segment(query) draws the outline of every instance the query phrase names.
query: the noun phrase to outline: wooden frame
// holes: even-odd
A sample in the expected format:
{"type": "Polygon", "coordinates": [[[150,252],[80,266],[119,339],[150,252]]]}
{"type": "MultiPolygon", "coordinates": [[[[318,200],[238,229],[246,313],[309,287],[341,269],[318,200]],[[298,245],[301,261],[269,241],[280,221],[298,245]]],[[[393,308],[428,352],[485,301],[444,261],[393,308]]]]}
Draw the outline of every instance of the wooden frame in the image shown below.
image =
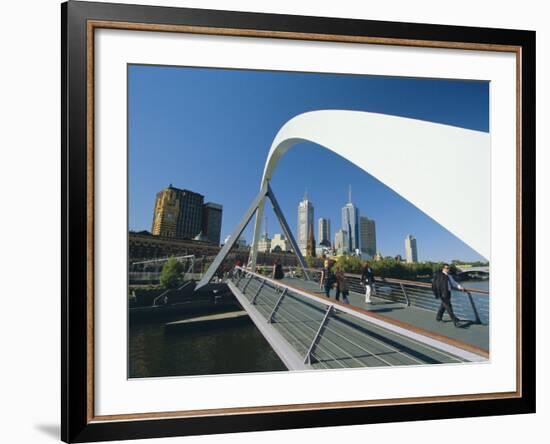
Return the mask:
{"type": "Polygon", "coordinates": [[[62,4],[62,252],[62,439],[67,442],[76,442],[324,426],[535,412],[535,176],[535,32],[459,27],[235,12],[78,2],[62,4]],[[94,321],[93,317],[94,273],[93,239],[94,233],[94,57],[93,34],[99,28],[293,39],[512,52],[517,55],[517,240],[517,353],[517,391],[509,393],[346,402],[155,413],[98,417],[94,415],[94,321]]]}

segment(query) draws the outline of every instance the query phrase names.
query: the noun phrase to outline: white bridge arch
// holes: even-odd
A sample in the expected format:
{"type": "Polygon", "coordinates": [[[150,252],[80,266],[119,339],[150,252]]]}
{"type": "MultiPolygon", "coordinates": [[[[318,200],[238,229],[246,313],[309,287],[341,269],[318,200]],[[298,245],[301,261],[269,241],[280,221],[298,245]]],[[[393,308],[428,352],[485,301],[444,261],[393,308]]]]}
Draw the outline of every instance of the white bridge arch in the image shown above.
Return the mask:
{"type": "MultiPolygon", "coordinates": [[[[490,261],[490,135],[483,132],[408,118],[359,111],[339,110],[323,110],[304,113],[292,118],[280,129],[273,142],[266,161],[260,188],[269,183],[276,169],[278,162],[288,149],[300,142],[309,141],[325,147],[353,163],[395,191],[490,261]]],[[[255,266],[264,202],[263,198],[257,210],[251,254],[251,265],[255,266]]]]}
{"type": "Polygon", "coordinates": [[[203,288],[213,277],[253,215],[256,216],[249,266],[255,270],[258,243],[265,201],[269,198],[301,265],[305,268],[305,263],[269,184],[280,158],[295,144],[306,141],[314,142],[340,155],[373,176],[421,210],[490,261],[490,135],[487,133],[397,116],[346,110],[322,110],[301,114],[288,121],[278,132],[269,151],[260,185],[260,191],[220,252],[195,289],[203,288]]]}

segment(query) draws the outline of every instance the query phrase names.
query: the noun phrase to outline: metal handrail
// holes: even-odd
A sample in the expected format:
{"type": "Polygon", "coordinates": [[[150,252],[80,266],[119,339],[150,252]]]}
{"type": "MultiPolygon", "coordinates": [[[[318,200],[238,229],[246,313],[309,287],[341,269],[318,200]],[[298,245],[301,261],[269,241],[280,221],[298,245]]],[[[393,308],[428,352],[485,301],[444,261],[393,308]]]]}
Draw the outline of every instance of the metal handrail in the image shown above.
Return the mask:
{"type": "Polygon", "coordinates": [[[279,307],[282,301],[288,290],[289,289],[285,288],[279,297],[269,316],[267,320],[268,323],[271,323],[273,320],[273,318],[279,307]]]}
{"type": "Polygon", "coordinates": [[[168,294],[173,291],[180,291],[190,284],[190,281],[186,281],[179,287],[175,289],[168,289],[163,292],[159,295],[153,299],[153,303],[152,306],[154,307],[158,306],[156,302],[160,300],[160,298],[164,297],[168,294]]]}
{"type": "MultiPolygon", "coordinates": [[[[393,365],[363,346],[336,332],[326,325],[324,327],[325,331],[330,331],[337,335],[344,340],[367,353],[374,358],[390,366],[393,365]]],[[[422,364],[418,359],[411,355],[399,350],[392,346],[384,343],[381,341],[371,337],[370,340],[374,340],[378,344],[389,350],[391,352],[406,356],[417,363],[422,364]]],[[[457,362],[462,362],[461,360],[450,354],[444,352],[433,347],[423,344],[423,346],[433,350],[457,362]]],[[[282,309],[295,319],[297,319],[288,309],[282,309]]],[[[312,317],[306,316],[309,321],[316,321],[312,317]]],[[[315,348],[320,350],[324,348],[317,344],[315,348]]],[[[350,325],[344,324],[345,328],[351,329],[350,325]]],[[[313,349],[310,354],[315,356],[316,352],[313,349]]],[[[330,356],[329,352],[325,350],[324,353],[330,356]]],[[[352,357],[350,357],[356,361],[358,360],[352,357]]],[[[322,365],[326,368],[328,367],[322,365]]]]}
{"type": "MultiPolygon", "coordinates": [[[[424,282],[407,280],[403,279],[375,276],[375,282],[394,283],[399,284],[410,285],[419,287],[430,288],[431,290],[431,284],[424,282]]],[[[487,290],[464,287],[466,291],[487,295],[491,293],[487,290]]],[[[360,279],[361,275],[353,273],[343,273],[347,277],[360,279]]],[[[308,268],[307,271],[319,274],[321,273],[321,270],[308,268]]]]}
{"type": "Polygon", "coordinates": [[[195,258],[195,255],[185,255],[183,256],[170,256],[162,258],[148,259],[150,260],[132,262],[131,265],[141,265],[155,263],[166,262],[170,259],[172,258],[178,261],[187,260],[185,259],[195,258]]]}
{"type": "Polygon", "coordinates": [[[313,339],[308,350],[304,359],[304,363],[311,364],[311,357],[313,353],[315,347],[323,329],[324,328],[329,317],[333,309],[333,306],[328,306],[326,310],[325,314],[313,339]]]}
{"type": "MultiPolygon", "coordinates": [[[[440,350],[445,349],[456,356],[460,356],[466,354],[473,357],[476,353],[466,352],[458,347],[440,341],[431,337],[426,336],[421,333],[410,330],[390,322],[371,316],[352,307],[338,302],[333,302],[327,299],[312,295],[303,290],[290,286],[271,278],[253,272],[243,267],[236,266],[235,269],[241,270],[241,276],[235,285],[238,289],[238,282],[242,280],[242,275],[249,275],[261,281],[272,284],[273,286],[284,290],[283,294],[293,293],[314,303],[323,305],[327,308],[332,307],[329,313],[345,313],[351,315],[356,318],[370,323],[417,342],[424,345],[429,344],[434,345],[435,343],[440,350]]],[[[268,318],[269,320],[272,316],[273,312],[268,318]]]]}
{"type": "MultiPolygon", "coordinates": [[[[435,311],[439,308],[439,302],[433,296],[430,283],[421,282],[391,278],[383,278],[377,277],[375,280],[376,297],[400,303],[408,307],[412,306],[426,310],[435,311]]],[[[464,290],[465,298],[460,298],[453,303],[455,307],[457,314],[470,319],[473,323],[482,324],[489,321],[488,309],[484,307],[488,304],[489,291],[481,289],[465,288],[464,290]],[[471,293],[479,295],[482,299],[475,300],[471,293]]],[[[360,275],[349,273],[344,274],[349,280],[348,284],[351,291],[358,293],[363,293],[363,287],[359,285],[360,275]]],[[[317,269],[308,269],[310,276],[317,277],[320,275],[321,271],[317,269]]]]}
{"type": "Polygon", "coordinates": [[[477,309],[476,305],[470,292],[466,290],[465,291],[468,296],[468,298],[475,316],[475,321],[477,324],[481,324],[482,323],[477,309]]]}
{"type": "MultiPolygon", "coordinates": [[[[320,357],[321,354],[325,355],[340,365],[343,368],[347,367],[341,362],[324,346],[318,343],[322,329],[332,330],[326,327],[326,323],[330,315],[333,311],[333,307],[329,306],[326,310],[324,315],[317,330],[313,330],[313,327],[306,325],[307,329],[318,332],[311,340],[302,332],[294,327],[292,329],[296,331],[298,335],[306,339],[310,344],[307,352],[304,358],[304,363],[311,365],[311,357],[319,355],[317,361],[323,368],[328,368],[320,357]]],[[[369,350],[352,342],[348,339],[344,338],[349,342],[360,348],[371,356],[387,365],[392,366],[392,364],[384,359],[376,355],[369,350]]],[[[330,344],[347,354],[349,358],[363,366],[364,364],[332,341],[328,340],[330,344]]],[[[300,321],[291,311],[281,306],[280,309],[285,312],[293,319],[300,321]]],[[[289,333],[291,332],[291,325],[285,323],[280,325],[289,333]]],[[[395,351],[392,347],[385,345],[386,348],[395,351]]],[[[315,320],[306,315],[307,320],[315,320]]],[[[297,339],[296,332],[292,335],[297,339]]],[[[306,345],[301,340],[299,344],[306,345]]],[[[415,360],[411,355],[409,358],[415,360]]],[[[403,352],[398,353],[403,354],[403,352]]]]}

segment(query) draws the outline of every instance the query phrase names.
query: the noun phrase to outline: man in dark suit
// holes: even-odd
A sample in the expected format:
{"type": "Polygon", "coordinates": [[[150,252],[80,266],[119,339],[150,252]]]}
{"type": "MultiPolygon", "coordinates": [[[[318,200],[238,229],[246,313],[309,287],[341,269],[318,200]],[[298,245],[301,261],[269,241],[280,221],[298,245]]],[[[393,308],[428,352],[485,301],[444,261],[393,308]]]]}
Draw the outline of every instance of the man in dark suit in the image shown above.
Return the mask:
{"type": "Polygon", "coordinates": [[[435,298],[441,300],[441,304],[436,315],[436,319],[438,322],[442,320],[442,317],[445,311],[447,311],[456,328],[460,326],[460,319],[457,318],[453,311],[451,300],[451,291],[453,288],[464,292],[464,288],[455,281],[449,273],[450,269],[449,264],[444,264],[442,270],[435,272],[432,283],[432,288],[435,298]]]}

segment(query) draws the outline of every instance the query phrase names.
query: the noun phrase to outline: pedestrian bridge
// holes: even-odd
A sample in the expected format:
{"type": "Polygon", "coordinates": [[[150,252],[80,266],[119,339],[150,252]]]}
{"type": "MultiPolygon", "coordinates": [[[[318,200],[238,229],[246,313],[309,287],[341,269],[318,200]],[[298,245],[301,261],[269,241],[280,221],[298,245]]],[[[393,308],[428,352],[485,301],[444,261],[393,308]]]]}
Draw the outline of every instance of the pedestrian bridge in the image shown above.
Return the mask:
{"type": "MultiPolygon", "coordinates": [[[[419,313],[433,321],[434,313],[411,303],[412,298],[419,304],[419,297],[412,292],[402,300],[383,288],[392,286],[392,282],[377,283],[379,295],[370,309],[361,308],[362,294],[352,291],[350,295],[351,304],[347,305],[320,295],[318,283],[295,277],[288,277],[280,281],[269,278],[237,266],[227,281],[229,287],[256,326],[289,370],[325,368],[325,369],[458,363],[467,362],[481,362],[488,359],[488,351],[480,346],[458,340],[387,315],[383,310],[395,311],[406,310],[411,314],[412,321],[419,313]]],[[[474,320],[470,325],[476,329],[480,335],[488,334],[488,326],[474,320]]],[[[442,330],[450,326],[441,324],[442,330]]],[[[453,326],[451,332],[458,332],[453,326]]]]}
{"type": "Polygon", "coordinates": [[[462,280],[477,279],[475,280],[482,279],[489,279],[490,272],[490,268],[487,266],[482,266],[480,267],[457,267],[457,277],[462,280]]]}
{"type": "Polygon", "coordinates": [[[488,266],[468,267],[462,266],[464,267],[457,267],[457,270],[460,272],[474,271],[477,272],[484,272],[489,273],[490,269],[490,267],[488,266]]]}
{"type": "Polygon", "coordinates": [[[490,160],[490,136],[486,133],[395,116],[346,110],[319,110],[298,115],[287,122],[275,136],[266,160],[259,191],[224,245],[195,288],[197,292],[214,279],[250,220],[256,216],[250,255],[247,269],[237,267],[227,282],[229,287],[260,331],[289,369],[411,365],[481,361],[488,359],[489,340],[488,327],[488,296],[476,298],[468,292],[455,307],[469,323],[458,330],[434,321],[437,304],[427,286],[388,279],[376,284],[377,298],[373,307],[361,306],[362,288],[352,288],[351,305],[344,305],[319,295],[314,271],[309,270],[272,189],[270,183],[279,161],[291,147],[302,141],[310,141],[332,151],[356,165],[399,194],[482,255],[490,260],[489,177],[487,173],[490,160]],[[300,266],[303,279],[294,276],[282,282],[273,280],[255,273],[261,222],[266,201],[270,202],[300,266]],[[462,198],[451,205],[443,205],[449,189],[463,188],[462,198]],[[469,160],[468,152],[476,156],[475,172],[469,160]],[[475,180],[464,181],[464,171],[469,171],[475,180]],[[445,146],[445,157],[440,154],[445,146]],[[451,163],[453,168],[442,168],[451,163]]]}

